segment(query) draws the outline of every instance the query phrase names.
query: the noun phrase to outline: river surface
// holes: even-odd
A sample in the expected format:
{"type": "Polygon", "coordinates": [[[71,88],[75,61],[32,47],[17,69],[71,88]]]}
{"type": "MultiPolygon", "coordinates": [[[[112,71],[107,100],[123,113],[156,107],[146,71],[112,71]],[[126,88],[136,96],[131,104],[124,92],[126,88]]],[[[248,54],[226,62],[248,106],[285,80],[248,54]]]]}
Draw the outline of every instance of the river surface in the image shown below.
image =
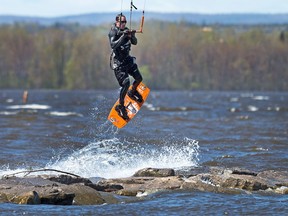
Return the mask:
{"type": "MultiPolygon", "coordinates": [[[[152,90],[144,106],[134,119],[123,129],[116,129],[107,119],[108,114],[118,95],[118,91],[68,91],[30,90],[27,104],[22,103],[22,90],[0,90],[0,176],[30,169],[51,168],[73,173],[85,177],[119,178],[132,176],[137,170],[148,167],[161,168],[172,168],[176,170],[184,170],[192,167],[209,166],[240,167],[257,172],[265,170],[287,170],[288,160],[288,92],[258,92],[163,91],[152,90]]],[[[223,194],[193,191],[174,191],[153,194],[138,202],[95,206],[65,206],[0,204],[0,215],[141,215],[283,215],[288,213],[288,195],[269,195],[261,193],[223,194]]]]}

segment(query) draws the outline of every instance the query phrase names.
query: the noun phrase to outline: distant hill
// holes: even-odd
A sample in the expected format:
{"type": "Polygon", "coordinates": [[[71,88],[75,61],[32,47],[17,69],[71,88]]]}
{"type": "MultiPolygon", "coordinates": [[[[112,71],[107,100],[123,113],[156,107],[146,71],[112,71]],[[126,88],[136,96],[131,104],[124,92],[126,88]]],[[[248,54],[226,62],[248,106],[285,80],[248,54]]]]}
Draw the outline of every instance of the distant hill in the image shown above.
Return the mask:
{"type": "MultiPolygon", "coordinates": [[[[205,24],[241,25],[273,24],[288,24],[288,14],[207,14],[185,13],[163,13],[147,12],[145,15],[145,20],[157,20],[173,22],[179,22],[183,21],[200,25],[205,24]]],[[[23,23],[37,23],[43,25],[52,25],[56,23],[77,23],[81,25],[98,25],[104,23],[110,23],[114,22],[114,18],[117,13],[94,13],[90,14],[87,14],[68,16],[49,18],[38,17],[20,16],[8,16],[0,15],[0,24],[4,24],[23,23]]],[[[135,21],[140,20],[142,14],[139,12],[135,12],[137,13],[133,13],[133,20],[135,21]]],[[[129,18],[129,12],[124,13],[129,18]]]]}

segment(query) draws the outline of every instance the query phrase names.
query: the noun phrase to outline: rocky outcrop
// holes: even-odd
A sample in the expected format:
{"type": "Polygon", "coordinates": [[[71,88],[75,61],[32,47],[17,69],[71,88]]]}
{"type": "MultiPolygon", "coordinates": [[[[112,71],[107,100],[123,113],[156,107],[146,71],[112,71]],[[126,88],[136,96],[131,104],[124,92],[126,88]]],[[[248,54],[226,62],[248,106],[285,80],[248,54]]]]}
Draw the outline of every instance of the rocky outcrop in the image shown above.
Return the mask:
{"type": "Polygon", "coordinates": [[[0,179],[0,202],[7,202],[21,204],[42,204],[65,205],[97,205],[107,203],[111,203],[130,202],[158,191],[183,190],[195,190],[224,193],[234,193],[253,192],[260,191],[266,193],[288,194],[288,171],[280,171],[270,170],[257,173],[239,168],[229,169],[218,167],[199,167],[188,170],[176,171],[172,169],[164,169],[146,168],[138,171],[133,176],[128,178],[108,179],[101,179],[93,182],[88,179],[84,178],[66,175],[61,175],[57,176],[47,175],[27,177],[22,178],[16,177],[9,177],[0,179]]]}
{"type": "Polygon", "coordinates": [[[103,194],[103,192],[99,192],[88,184],[94,185],[89,179],[81,178],[81,179],[73,177],[60,175],[62,176],[44,176],[30,177],[20,178],[16,177],[4,178],[0,180],[0,202],[7,202],[19,204],[42,204],[65,205],[97,205],[107,203],[117,203],[122,202],[122,198],[110,193],[103,194]],[[63,181],[63,179],[68,179],[68,181],[63,181]],[[53,178],[53,181],[49,180],[53,178]]]}
{"type": "Polygon", "coordinates": [[[266,171],[257,173],[239,168],[229,169],[218,167],[203,167],[194,169],[182,171],[172,172],[168,169],[158,169],[148,168],[138,171],[133,177],[117,179],[104,179],[98,182],[98,185],[105,185],[105,190],[107,191],[112,190],[118,187],[117,194],[135,196],[140,196],[162,190],[173,190],[177,189],[182,190],[195,190],[226,193],[241,193],[247,191],[251,192],[256,191],[260,191],[287,194],[288,188],[288,171],[266,171]]]}

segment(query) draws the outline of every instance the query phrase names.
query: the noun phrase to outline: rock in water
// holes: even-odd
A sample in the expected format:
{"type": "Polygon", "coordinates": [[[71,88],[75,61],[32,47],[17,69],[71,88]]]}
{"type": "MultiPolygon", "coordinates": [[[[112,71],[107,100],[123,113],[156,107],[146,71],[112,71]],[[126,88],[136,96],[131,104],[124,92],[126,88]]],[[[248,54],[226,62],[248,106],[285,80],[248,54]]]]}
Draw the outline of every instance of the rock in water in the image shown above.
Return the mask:
{"type": "Polygon", "coordinates": [[[136,177],[162,177],[175,176],[175,171],[172,169],[165,169],[149,168],[145,168],[143,169],[142,169],[136,172],[133,176],[136,177]]]}

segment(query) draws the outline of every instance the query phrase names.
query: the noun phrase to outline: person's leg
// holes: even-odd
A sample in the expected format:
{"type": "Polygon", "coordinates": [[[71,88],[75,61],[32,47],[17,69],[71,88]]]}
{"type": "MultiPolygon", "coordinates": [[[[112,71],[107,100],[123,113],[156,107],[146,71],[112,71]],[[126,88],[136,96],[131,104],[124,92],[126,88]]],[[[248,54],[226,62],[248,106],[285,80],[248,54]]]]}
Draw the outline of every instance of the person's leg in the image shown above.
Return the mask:
{"type": "Polygon", "coordinates": [[[123,80],[121,87],[119,100],[120,104],[124,106],[124,100],[127,92],[130,85],[130,81],[128,75],[126,79],[125,77],[125,80],[123,80]]]}
{"type": "Polygon", "coordinates": [[[121,87],[119,99],[119,104],[120,105],[116,106],[116,111],[126,120],[130,118],[127,115],[127,111],[124,105],[124,102],[125,96],[127,92],[130,85],[130,81],[127,73],[119,68],[114,71],[118,82],[121,87]]]}
{"type": "Polygon", "coordinates": [[[132,66],[130,74],[134,79],[132,90],[132,92],[135,92],[138,86],[142,81],[143,79],[141,74],[138,68],[137,64],[133,64],[133,66],[132,66]]]}
{"type": "Polygon", "coordinates": [[[133,64],[129,71],[129,75],[131,75],[134,79],[133,85],[131,90],[128,92],[128,96],[134,100],[142,104],[143,100],[142,96],[138,93],[137,89],[138,85],[142,82],[143,79],[141,74],[138,68],[137,64],[133,64]]]}

